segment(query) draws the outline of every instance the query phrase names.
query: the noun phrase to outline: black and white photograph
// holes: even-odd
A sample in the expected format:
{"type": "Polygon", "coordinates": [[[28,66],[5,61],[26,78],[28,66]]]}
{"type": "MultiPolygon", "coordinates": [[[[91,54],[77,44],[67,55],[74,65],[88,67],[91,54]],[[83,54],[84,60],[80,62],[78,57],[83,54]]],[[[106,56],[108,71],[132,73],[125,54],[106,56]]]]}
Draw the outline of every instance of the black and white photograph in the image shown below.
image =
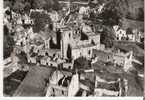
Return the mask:
{"type": "Polygon", "coordinates": [[[3,0],[3,57],[3,92],[3,97],[142,97],[145,95],[144,88],[144,24],[144,0],[3,0]]]}

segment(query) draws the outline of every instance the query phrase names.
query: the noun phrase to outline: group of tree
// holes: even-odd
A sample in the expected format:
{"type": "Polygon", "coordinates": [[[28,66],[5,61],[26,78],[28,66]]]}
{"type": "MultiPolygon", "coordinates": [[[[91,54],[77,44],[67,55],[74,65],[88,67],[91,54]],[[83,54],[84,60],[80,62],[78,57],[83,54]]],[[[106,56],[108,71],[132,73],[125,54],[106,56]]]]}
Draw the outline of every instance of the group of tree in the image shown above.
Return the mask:
{"type": "MultiPolygon", "coordinates": [[[[52,23],[51,22],[50,16],[49,15],[42,12],[43,13],[37,12],[32,12],[30,16],[33,20],[34,19],[33,31],[37,33],[41,31],[44,31],[46,26],[46,25],[51,26],[52,23]]],[[[51,27],[50,26],[50,28],[51,28],[51,27]]]]}
{"type": "Polygon", "coordinates": [[[4,48],[3,53],[4,55],[3,54],[4,58],[5,58],[9,57],[11,54],[12,51],[13,53],[13,48],[15,44],[13,37],[10,35],[9,30],[7,27],[8,26],[4,26],[4,33],[3,31],[4,36],[4,40],[3,45],[4,43],[3,47],[4,45],[3,49],[4,48]]]}
{"type": "Polygon", "coordinates": [[[91,61],[84,57],[81,57],[77,58],[74,62],[74,69],[79,70],[77,71],[82,71],[86,69],[90,69],[91,67],[91,61]]]}
{"type": "Polygon", "coordinates": [[[103,32],[101,32],[100,41],[103,45],[104,44],[106,48],[112,48],[114,44],[113,43],[113,42],[115,38],[114,31],[113,33],[112,27],[106,26],[103,28],[103,32]]]}
{"type": "Polygon", "coordinates": [[[144,21],[144,15],[143,0],[137,0],[139,1],[133,0],[89,0],[89,6],[93,8],[98,7],[100,5],[105,4],[104,9],[103,7],[103,11],[102,13],[98,15],[99,14],[95,14],[91,13],[90,18],[91,19],[95,22],[100,18],[103,20],[103,24],[112,26],[115,25],[121,24],[120,20],[123,18],[129,18],[127,19],[137,20],[144,21]],[[136,6],[133,8],[131,7],[136,6]]]}
{"type": "Polygon", "coordinates": [[[103,0],[104,2],[105,4],[106,2],[105,9],[104,13],[106,13],[105,16],[107,15],[109,16],[106,16],[110,18],[112,15],[112,18],[115,18],[115,14],[117,19],[117,17],[123,17],[135,20],[138,20],[143,21],[144,19],[143,0],[137,0],[139,1],[133,0],[103,0]],[[133,7],[135,8],[132,8],[133,7]]]}
{"type": "MultiPolygon", "coordinates": [[[[104,27],[105,25],[105,28],[102,33],[101,36],[101,43],[105,44],[106,47],[112,47],[113,45],[114,36],[113,35],[113,31],[111,31],[111,30],[114,25],[117,25],[122,26],[123,24],[122,22],[123,18],[129,18],[135,20],[140,19],[138,20],[142,20],[144,18],[143,14],[144,15],[143,9],[139,7],[138,12],[135,12],[135,13],[129,9],[131,5],[134,5],[132,4],[136,2],[134,0],[130,1],[132,0],[90,0],[90,1],[89,5],[93,7],[98,6],[98,5],[94,3],[97,2],[98,2],[99,6],[100,5],[104,3],[105,5],[101,14],[90,13],[90,19],[94,24],[98,23],[103,25],[104,27]],[[110,27],[110,29],[109,29],[106,27],[110,27]]],[[[139,0],[140,3],[141,0],[139,0]]],[[[138,3],[137,1],[136,3],[138,3]]]]}
{"type": "Polygon", "coordinates": [[[101,17],[103,19],[103,23],[104,25],[108,25],[111,26],[120,24],[120,19],[122,18],[122,14],[119,9],[118,6],[118,4],[113,0],[111,1],[105,5],[105,6],[103,10],[103,12],[98,16],[101,17]]]}
{"type": "Polygon", "coordinates": [[[24,12],[29,12],[31,8],[32,9],[42,9],[42,8],[46,10],[50,10],[51,9],[55,10],[59,10],[60,8],[58,0],[4,0],[4,7],[5,7],[9,6],[13,11],[21,13],[24,12]]]}

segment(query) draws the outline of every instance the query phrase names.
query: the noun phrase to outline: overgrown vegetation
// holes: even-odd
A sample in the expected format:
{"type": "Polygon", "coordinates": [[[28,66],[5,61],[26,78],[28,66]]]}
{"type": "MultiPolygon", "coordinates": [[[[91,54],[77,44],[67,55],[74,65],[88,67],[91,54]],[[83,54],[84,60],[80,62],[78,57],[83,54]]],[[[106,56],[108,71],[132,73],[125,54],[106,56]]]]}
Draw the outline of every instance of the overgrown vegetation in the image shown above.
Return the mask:
{"type": "Polygon", "coordinates": [[[74,69],[80,70],[85,69],[89,69],[91,66],[91,62],[90,61],[83,57],[81,57],[77,58],[74,62],[74,69]]]}
{"type": "Polygon", "coordinates": [[[4,25],[4,33],[3,31],[4,36],[4,40],[3,45],[4,43],[4,48],[3,53],[4,51],[3,55],[4,53],[3,57],[4,55],[4,59],[10,56],[10,55],[13,50],[13,48],[15,44],[13,37],[10,35],[9,30],[6,25],[5,27],[4,25]]]}
{"type": "Polygon", "coordinates": [[[28,12],[29,12],[30,9],[35,9],[39,8],[42,9],[40,8],[47,10],[53,9],[54,10],[59,10],[60,8],[58,1],[59,0],[4,0],[4,7],[5,7],[9,6],[12,10],[19,13],[28,12]]]}
{"type": "Polygon", "coordinates": [[[45,29],[46,25],[50,26],[52,24],[51,21],[51,20],[48,14],[36,12],[31,13],[31,16],[29,16],[33,19],[34,19],[33,31],[36,32],[43,31],[45,29]]]}

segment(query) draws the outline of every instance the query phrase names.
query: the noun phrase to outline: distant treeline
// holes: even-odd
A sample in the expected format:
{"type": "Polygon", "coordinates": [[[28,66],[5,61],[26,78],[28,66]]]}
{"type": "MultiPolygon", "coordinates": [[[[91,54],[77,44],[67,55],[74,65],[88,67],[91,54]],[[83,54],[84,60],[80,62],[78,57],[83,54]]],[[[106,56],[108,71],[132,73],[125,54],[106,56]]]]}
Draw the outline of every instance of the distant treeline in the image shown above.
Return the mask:
{"type": "Polygon", "coordinates": [[[143,21],[144,19],[144,0],[98,0],[96,1],[100,1],[104,3],[107,3],[106,8],[109,9],[111,8],[109,7],[113,7],[112,10],[115,9],[117,9],[120,13],[121,15],[122,13],[122,16],[130,19],[143,21]]]}
{"type": "Polygon", "coordinates": [[[31,8],[32,9],[39,9],[40,8],[41,9],[42,8],[46,10],[51,10],[51,9],[55,10],[59,10],[60,8],[58,1],[59,0],[4,0],[4,7],[5,7],[9,6],[11,9],[11,10],[21,13],[24,11],[25,12],[29,12],[31,8]]]}

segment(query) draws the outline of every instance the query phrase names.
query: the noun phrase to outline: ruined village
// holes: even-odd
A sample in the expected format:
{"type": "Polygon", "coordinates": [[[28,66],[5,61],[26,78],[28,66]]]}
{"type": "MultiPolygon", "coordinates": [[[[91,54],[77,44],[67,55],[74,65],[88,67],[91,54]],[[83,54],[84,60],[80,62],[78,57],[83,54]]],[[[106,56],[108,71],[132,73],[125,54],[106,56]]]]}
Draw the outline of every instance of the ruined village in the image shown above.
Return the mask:
{"type": "Polygon", "coordinates": [[[3,90],[4,96],[24,96],[57,97],[63,96],[76,97],[86,97],[109,96],[143,96],[144,78],[144,20],[141,16],[142,0],[128,0],[135,8],[129,6],[135,13],[139,9],[139,13],[141,17],[137,18],[136,19],[127,13],[127,15],[121,14],[119,16],[117,7],[121,1],[126,1],[126,0],[54,0],[13,0],[14,1],[4,0],[3,18],[4,34],[4,59],[3,78],[4,88],[3,90]],[[42,4],[44,3],[49,5],[36,8],[42,4]],[[27,2],[31,2],[34,7],[30,6],[27,2]],[[119,3],[114,2],[116,1],[120,1],[119,3]],[[26,7],[23,6],[27,3],[26,7]],[[47,2],[51,1],[51,3],[47,2]]]}

